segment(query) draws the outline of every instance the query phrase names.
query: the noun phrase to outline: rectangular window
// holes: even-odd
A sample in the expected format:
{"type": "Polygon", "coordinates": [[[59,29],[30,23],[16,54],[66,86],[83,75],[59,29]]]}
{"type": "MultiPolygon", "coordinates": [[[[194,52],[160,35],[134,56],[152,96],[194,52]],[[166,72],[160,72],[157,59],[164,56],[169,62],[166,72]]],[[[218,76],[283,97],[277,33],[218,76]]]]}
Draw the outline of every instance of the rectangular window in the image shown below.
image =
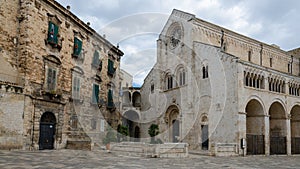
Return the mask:
{"type": "Polygon", "coordinates": [[[95,84],[93,84],[92,100],[92,103],[96,103],[94,104],[99,103],[99,85],[95,84]]]}
{"type": "Polygon", "coordinates": [[[97,127],[97,121],[95,119],[91,119],[91,127],[94,131],[97,127]]]}
{"type": "Polygon", "coordinates": [[[115,72],[114,66],[114,62],[110,59],[108,59],[108,74],[113,75],[115,72]]]}
{"type": "Polygon", "coordinates": [[[100,132],[104,132],[105,130],[105,122],[102,118],[100,121],[100,132]]]}
{"type": "Polygon", "coordinates": [[[250,51],[248,51],[248,61],[251,62],[252,52],[250,51]]]}
{"type": "Polygon", "coordinates": [[[173,80],[172,76],[168,76],[167,81],[168,79],[167,84],[167,89],[172,89],[173,87],[173,80]]]}
{"type": "Polygon", "coordinates": [[[272,61],[273,61],[271,57],[270,59],[270,67],[272,67],[272,61]]]}
{"type": "Polygon", "coordinates": [[[76,76],[73,77],[73,82],[72,87],[73,85],[72,90],[72,98],[75,99],[80,99],[80,78],[76,76]]]}
{"type": "Polygon", "coordinates": [[[56,69],[50,68],[48,68],[47,71],[47,89],[50,91],[55,91],[56,89],[56,82],[57,74],[56,69]]]}
{"type": "Polygon", "coordinates": [[[58,35],[59,27],[55,24],[53,22],[49,22],[48,29],[48,35],[47,42],[52,45],[57,45],[58,43],[58,35]]]}
{"type": "Polygon", "coordinates": [[[75,37],[74,40],[73,55],[75,57],[76,57],[80,56],[82,49],[82,41],[75,37]]]}
{"type": "Polygon", "coordinates": [[[108,91],[107,102],[107,107],[109,108],[113,108],[114,107],[113,96],[113,90],[109,89],[108,91]]]}
{"type": "Polygon", "coordinates": [[[99,52],[96,50],[95,49],[93,56],[92,65],[96,67],[98,67],[100,63],[99,57],[100,59],[99,52]]]}

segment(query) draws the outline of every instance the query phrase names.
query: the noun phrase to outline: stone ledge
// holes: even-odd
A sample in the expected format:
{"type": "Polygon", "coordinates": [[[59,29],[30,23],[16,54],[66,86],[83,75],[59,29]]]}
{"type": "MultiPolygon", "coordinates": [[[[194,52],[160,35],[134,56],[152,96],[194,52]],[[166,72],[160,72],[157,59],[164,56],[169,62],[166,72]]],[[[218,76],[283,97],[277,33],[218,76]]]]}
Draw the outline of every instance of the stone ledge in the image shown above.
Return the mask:
{"type": "Polygon", "coordinates": [[[171,143],[157,144],[153,144],[134,142],[123,142],[121,143],[112,143],[111,148],[111,152],[121,155],[137,156],[146,157],[152,157],[171,158],[183,158],[188,157],[188,144],[186,143],[171,143]]]}

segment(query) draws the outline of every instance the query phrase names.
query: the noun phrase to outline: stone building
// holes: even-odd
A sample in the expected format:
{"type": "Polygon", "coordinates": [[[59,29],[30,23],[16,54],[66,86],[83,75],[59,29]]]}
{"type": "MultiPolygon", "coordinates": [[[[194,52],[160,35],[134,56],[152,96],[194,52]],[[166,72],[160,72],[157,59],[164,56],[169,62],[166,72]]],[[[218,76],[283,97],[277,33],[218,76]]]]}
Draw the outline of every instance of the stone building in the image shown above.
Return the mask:
{"type": "Polygon", "coordinates": [[[160,133],[159,137],[165,142],[187,142],[192,150],[203,150],[212,155],[216,155],[275,154],[300,154],[300,103],[299,99],[300,91],[300,66],[299,62],[300,54],[299,49],[288,51],[283,50],[275,45],[270,45],[242,35],[227,29],[199,19],[194,15],[174,9],[163,29],[157,41],[157,62],[146,78],[141,89],[142,109],[145,119],[159,125],[160,133]]]}
{"type": "Polygon", "coordinates": [[[120,123],[119,96],[119,74],[120,58],[124,53],[101,36],[86,23],[82,21],[70,11],[70,7],[65,8],[53,0],[0,0],[1,4],[0,11],[1,24],[0,29],[0,63],[5,66],[0,69],[1,100],[0,107],[0,148],[48,149],[74,148],[85,149],[90,149],[96,144],[101,144],[107,123],[115,127],[120,123]]]}

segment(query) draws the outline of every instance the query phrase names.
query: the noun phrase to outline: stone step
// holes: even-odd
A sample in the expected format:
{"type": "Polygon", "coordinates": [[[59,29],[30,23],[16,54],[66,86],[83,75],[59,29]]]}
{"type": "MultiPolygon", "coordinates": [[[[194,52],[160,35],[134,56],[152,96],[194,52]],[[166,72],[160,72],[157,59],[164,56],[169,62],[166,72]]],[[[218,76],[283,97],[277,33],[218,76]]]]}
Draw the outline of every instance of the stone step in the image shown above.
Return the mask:
{"type": "Polygon", "coordinates": [[[91,150],[91,141],[84,141],[86,140],[78,141],[68,140],[67,142],[66,149],[81,150],[91,150]]]}

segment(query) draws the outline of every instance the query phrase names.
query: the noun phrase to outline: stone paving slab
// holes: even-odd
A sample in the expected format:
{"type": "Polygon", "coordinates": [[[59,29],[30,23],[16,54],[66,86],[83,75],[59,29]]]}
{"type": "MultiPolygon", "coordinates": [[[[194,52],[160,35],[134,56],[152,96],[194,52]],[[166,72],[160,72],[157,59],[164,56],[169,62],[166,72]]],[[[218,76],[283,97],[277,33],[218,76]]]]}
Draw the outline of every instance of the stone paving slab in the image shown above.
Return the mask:
{"type": "Polygon", "coordinates": [[[91,168],[108,169],[129,169],[133,168],[144,169],[165,169],[169,168],[176,169],[189,169],[196,168],[194,169],[207,168],[227,168],[231,169],[242,168],[248,169],[257,168],[300,168],[300,156],[258,156],[236,157],[217,157],[194,155],[189,155],[189,158],[181,158],[177,159],[171,158],[147,158],[123,156],[113,153],[108,153],[105,151],[92,151],[70,150],[56,150],[52,151],[0,151],[0,169],[41,169],[39,168],[48,169],[56,168],[65,169],[78,169],[76,168],[85,169],[91,168]]]}

